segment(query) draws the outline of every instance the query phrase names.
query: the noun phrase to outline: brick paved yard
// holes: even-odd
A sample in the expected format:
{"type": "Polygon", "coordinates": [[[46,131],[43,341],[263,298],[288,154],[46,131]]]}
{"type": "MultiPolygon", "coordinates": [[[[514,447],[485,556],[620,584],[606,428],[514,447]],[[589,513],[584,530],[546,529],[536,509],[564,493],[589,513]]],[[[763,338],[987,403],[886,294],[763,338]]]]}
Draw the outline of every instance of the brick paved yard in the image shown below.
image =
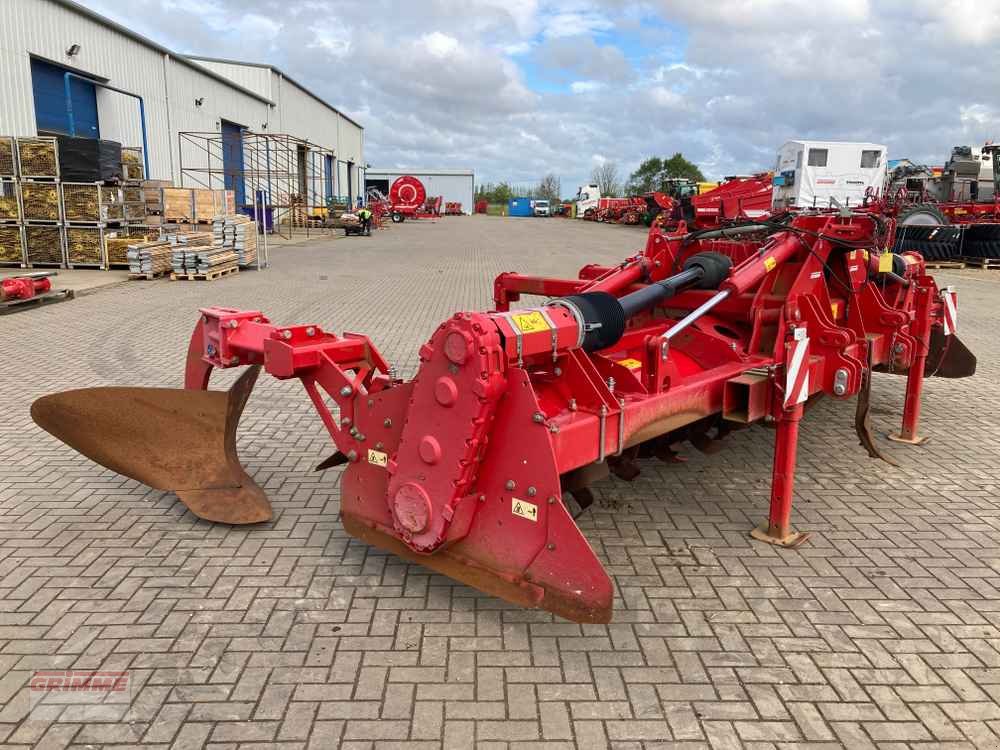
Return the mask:
{"type": "MultiPolygon", "coordinates": [[[[815,532],[809,544],[790,552],[750,542],[746,532],[766,514],[772,435],[760,427],[735,434],[723,452],[705,457],[688,448],[686,465],[647,464],[634,484],[606,480],[580,525],[611,571],[619,594],[612,626],[582,626],[514,608],[347,538],[338,525],[338,473],[310,471],[332,448],[300,385],[262,378],[244,414],[240,455],[276,506],[274,522],[255,528],[215,526],[195,518],[169,493],[156,492],[89,462],[35,428],[27,415],[31,400],[49,391],[102,384],[178,385],[196,307],[217,304],[262,308],[272,319],[367,332],[406,376],[414,371],[418,346],[449,312],[487,307],[494,275],[504,269],[573,274],[582,263],[615,260],[643,243],[637,230],[566,222],[469,217],[395,227],[374,237],[314,242],[273,251],[273,270],[210,283],[131,282],[59,305],[0,319],[0,514],[0,740],[6,747],[319,748],[552,747],[877,748],[1000,747],[1000,381],[997,305],[1000,273],[939,271],[939,278],[959,286],[962,335],[981,360],[976,378],[926,384],[923,447],[890,446],[901,467],[870,460],[856,442],[851,404],[822,403],[803,421],[795,516],[797,527],[815,532]],[[68,707],[61,713],[29,712],[28,680],[36,669],[130,670],[132,707],[68,707]]],[[[874,383],[874,420],[881,433],[899,426],[904,380],[880,374],[874,383]]]]}

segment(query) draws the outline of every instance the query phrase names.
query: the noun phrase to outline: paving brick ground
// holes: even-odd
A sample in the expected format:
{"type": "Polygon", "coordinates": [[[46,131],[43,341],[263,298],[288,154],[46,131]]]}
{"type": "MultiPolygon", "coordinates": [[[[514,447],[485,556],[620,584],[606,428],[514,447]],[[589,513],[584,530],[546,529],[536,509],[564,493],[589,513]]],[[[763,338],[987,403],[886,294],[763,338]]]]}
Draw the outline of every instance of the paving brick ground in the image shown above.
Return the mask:
{"type": "MultiPolygon", "coordinates": [[[[257,528],[216,527],[193,517],[171,494],[151,490],[95,465],[44,435],[27,417],[30,400],[49,391],[100,384],[178,385],[194,309],[207,303],[262,308],[276,321],[311,322],[370,333],[404,375],[413,372],[419,344],[450,311],[488,306],[493,276],[501,270],[571,273],[583,263],[616,259],[643,241],[634,230],[569,222],[472,217],[397,227],[373,237],[317,242],[275,250],[273,270],[212,283],[125,284],[67,303],[0,319],[0,742],[5,747],[561,748],[996,747],[1000,745],[1000,401],[997,329],[998,273],[942,272],[939,277],[960,286],[962,336],[981,358],[975,379],[927,383],[923,448],[892,447],[900,468],[869,460],[854,438],[850,406],[821,403],[802,425],[796,524],[815,533],[809,545],[787,552],[751,542],[745,533],[766,514],[772,434],[757,428],[732,436],[727,451],[668,467],[650,462],[636,482],[606,481],[581,526],[613,574],[618,594],[614,624],[584,627],[511,607],[350,539],[338,528],[338,474],[310,471],[331,447],[299,384],[262,379],[248,407],[240,439],[241,455],[276,507],[274,522],[257,528]],[[130,670],[132,705],[30,713],[27,683],[35,669],[130,670]]],[[[874,419],[881,432],[898,426],[904,381],[876,376],[874,419]]]]}

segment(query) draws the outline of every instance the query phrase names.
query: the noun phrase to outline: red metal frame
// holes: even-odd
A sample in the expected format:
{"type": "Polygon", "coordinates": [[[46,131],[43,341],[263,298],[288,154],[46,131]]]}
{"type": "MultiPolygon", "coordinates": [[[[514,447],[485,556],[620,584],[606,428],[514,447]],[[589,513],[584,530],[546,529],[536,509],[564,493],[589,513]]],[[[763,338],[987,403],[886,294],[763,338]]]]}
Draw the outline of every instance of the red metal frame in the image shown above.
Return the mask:
{"type": "Polygon", "coordinates": [[[672,234],[653,229],[642,252],[614,266],[585,266],[574,280],[503,274],[494,282],[495,312],[457,314],[440,325],[420,351],[420,369],[414,381],[400,382],[366,335],[333,335],[314,325],[277,326],[257,311],[205,307],[190,343],[184,387],[206,389],[212,368],[259,364],[276,378],[300,378],[347,468],[342,485],[342,518],[350,533],[520,604],[543,607],[573,620],[603,622],[611,617],[612,587],[605,570],[569,515],[562,494],[604,466],[623,477],[634,476],[634,459],[641,454],[670,455],[669,445],[686,439],[703,446],[733,427],[764,419],[777,424],[770,513],[755,537],[782,546],[803,541],[790,527],[798,431],[805,400],[825,395],[841,400],[858,395],[872,366],[909,374],[902,437],[915,438],[930,332],[943,322],[941,294],[918,255],[906,254],[903,275],[888,274],[879,250],[892,242],[873,215],[817,213],[797,217],[788,228],[758,242],[691,241],[683,224],[672,234]],[[605,351],[584,352],[580,322],[568,307],[553,305],[510,311],[522,294],[559,297],[597,290],[620,296],[676,273],[693,254],[706,251],[725,252],[736,264],[719,289],[689,289],[632,318],[622,339],[605,351]],[[672,328],[722,291],[729,295],[679,334],[672,328]],[[790,383],[802,391],[790,399],[790,383]],[[804,344],[807,354],[788,354],[804,344]]]}

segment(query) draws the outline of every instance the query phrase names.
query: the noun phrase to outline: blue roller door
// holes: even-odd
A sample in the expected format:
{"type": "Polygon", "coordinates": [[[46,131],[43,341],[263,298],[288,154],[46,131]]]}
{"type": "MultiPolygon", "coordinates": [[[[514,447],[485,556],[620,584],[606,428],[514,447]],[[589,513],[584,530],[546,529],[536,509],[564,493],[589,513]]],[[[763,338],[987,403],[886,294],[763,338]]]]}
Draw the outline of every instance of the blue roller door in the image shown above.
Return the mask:
{"type": "MultiPolygon", "coordinates": [[[[32,84],[36,119],[36,127],[39,132],[71,134],[68,108],[66,99],[64,74],[68,69],[36,59],[31,59],[32,84]]],[[[96,93],[96,87],[91,83],[75,78],[70,78],[71,98],[76,137],[100,138],[96,93]]]]}
{"type": "Polygon", "coordinates": [[[234,191],[235,202],[237,206],[246,205],[244,174],[244,156],[242,135],[243,127],[237,124],[222,120],[221,125],[224,179],[225,188],[234,191]]]}

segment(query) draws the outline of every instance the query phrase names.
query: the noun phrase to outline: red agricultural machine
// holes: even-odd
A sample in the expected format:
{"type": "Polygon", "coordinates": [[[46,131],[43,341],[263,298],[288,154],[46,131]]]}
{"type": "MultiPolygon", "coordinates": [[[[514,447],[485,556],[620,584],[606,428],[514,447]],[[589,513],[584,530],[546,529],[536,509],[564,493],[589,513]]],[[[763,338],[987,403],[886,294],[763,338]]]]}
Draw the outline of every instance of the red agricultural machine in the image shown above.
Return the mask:
{"type": "Polygon", "coordinates": [[[756,220],[769,216],[772,212],[772,174],[762,173],[749,177],[730,177],[714,189],[691,198],[692,222],[698,228],[713,228],[737,221],[756,220]]]}
{"type": "Polygon", "coordinates": [[[575,522],[569,504],[588,505],[590,484],[609,475],[633,480],[648,458],[672,462],[679,442],[711,451],[730,432],[757,422],[774,427],[775,450],[769,514],[752,536],[765,543],[794,547],[807,537],[792,529],[791,516],[799,424],[808,407],[822,397],[857,401],[855,422],[860,441],[874,458],[882,456],[869,422],[869,389],[874,371],[906,376],[906,397],[901,430],[893,439],[917,444],[923,378],[972,376],[976,360],[956,336],[956,294],[938,287],[918,255],[882,252],[891,243],[895,224],[872,214],[800,212],[799,216],[756,226],[743,240],[726,239],[726,231],[651,230],[643,251],[612,266],[585,265],[576,278],[547,278],[504,273],[495,280],[494,310],[456,313],[439,325],[419,351],[420,365],[413,380],[400,380],[369,337],[357,334],[334,335],[313,324],[274,324],[260,311],[213,307],[201,309],[190,341],[183,389],[108,387],[70,391],[39,398],[30,411],[40,426],[93,460],[155,488],[174,491],[195,515],[228,524],[267,522],[273,511],[263,491],[241,467],[235,450],[237,422],[261,368],[278,379],[300,379],[336,449],[318,468],[343,465],[340,518],[350,535],[493,595],[580,622],[610,622],[614,584],[575,522]],[[207,390],[213,368],[247,367],[228,392],[207,390]],[[510,308],[525,293],[549,298],[528,307],[510,308]]]}
{"type": "Polygon", "coordinates": [[[410,175],[405,175],[396,179],[391,186],[388,198],[389,206],[389,212],[392,222],[400,223],[408,219],[428,219],[440,217],[443,200],[441,196],[429,197],[423,184],[417,177],[410,175]]]}
{"type": "Polygon", "coordinates": [[[444,207],[444,215],[453,216],[459,216],[463,215],[462,204],[461,202],[445,202],[444,207]]]}
{"type": "Polygon", "coordinates": [[[601,198],[593,218],[598,222],[635,224],[639,223],[646,207],[646,202],[644,198],[639,196],[633,196],[622,198],[601,198]]]}

